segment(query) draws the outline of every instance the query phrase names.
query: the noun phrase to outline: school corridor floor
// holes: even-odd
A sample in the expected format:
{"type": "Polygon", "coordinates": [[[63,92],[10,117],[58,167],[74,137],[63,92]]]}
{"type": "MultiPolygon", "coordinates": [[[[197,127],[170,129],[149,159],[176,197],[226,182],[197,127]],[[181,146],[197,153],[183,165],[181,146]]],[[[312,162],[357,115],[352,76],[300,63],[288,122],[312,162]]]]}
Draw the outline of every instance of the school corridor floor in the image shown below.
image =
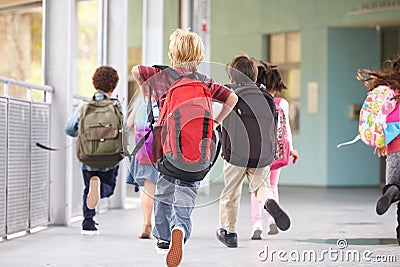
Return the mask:
{"type": "MultiPolygon", "coordinates": [[[[239,244],[238,248],[228,248],[218,241],[215,234],[218,227],[218,197],[221,190],[221,185],[213,185],[209,195],[199,194],[197,201],[197,206],[193,213],[193,230],[191,239],[185,245],[184,258],[180,266],[341,266],[399,266],[400,258],[400,248],[397,243],[395,230],[396,224],[396,207],[392,206],[386,214],[379,216],[375,214],[375,203],[380,194],[380,188],[330,188],[280,187],[281,204],[291,217],[292,225],[288,231],[272,236],[266,235],[267,225],[265,221],[263,240],[254,241],[250,240],[251,226],[249,193],[244,185],[238,222],[238,232],[239,244]]],[[[156,239],[143,240],[137,239],[142,223],[141,212],[139,206],[138,193],[131,200],[132,208],[121,210],[110,210],[96,216],[100,231],[99,236],[80,236],[80,222],[73,223],[70,227],[60,227],[52,226],[39,232],[0,242],[0,267],[44,267],[48,266],[67,267],[92,267],[165,266],[165,255],[157,254],[154,248],[156,239]]]]}

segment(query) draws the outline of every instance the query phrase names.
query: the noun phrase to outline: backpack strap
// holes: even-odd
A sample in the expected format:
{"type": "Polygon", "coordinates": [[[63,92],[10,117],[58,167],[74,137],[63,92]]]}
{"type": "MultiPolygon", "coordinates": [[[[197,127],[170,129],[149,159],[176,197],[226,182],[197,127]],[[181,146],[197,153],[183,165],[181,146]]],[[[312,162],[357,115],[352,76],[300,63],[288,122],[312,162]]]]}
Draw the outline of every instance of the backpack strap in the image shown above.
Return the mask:
{"type": "Polygon", "coordinates": [[[205,82],[207,77],[205,77],[207,76],[197,72],[193,72],[183,76],[181,77],[186,77],[197,80],[201,81],[203,83],[205,82]]]}
{"type": "Polygon", "coordinates": [[[210,121],[210,115],[211,115],[209,111],[206,111],[204,118],[203,131],[202,135],[201,152],[201,162],[205,162],[206,153],[207,147],[207,141],[208,129],[210,121]]]}
{"type": "Polygon", "coordinates": [[[207,76],[200,73],[199,72],[195,72],[184,75],[180,75],[176,70],[168,66],[164,65],[153,65],[153,67],[162,70],[160,71],[164,71],[167,73],[175,80],[177,80],[186,77],[193,79],[200,80],[203,84],[206,80],[207,76]]]}
{"type": "Polygon", "coordinates": [[[240,86],[237,84],[225,84],[224,86],[230,89],[234,90],[238,88],[240,86]]]}
{"type": "MultiPolygon", "coordinates": [[[[215,157],[210,167],[211,168],[216,162],[220,153],[221,149],[221,147],[222,145],[220,140],[218,140],[217,149],[216,147],[215,157]]],[[[219,125],[218,127],[220,127],[219,125]]]]}
{"type": "Polygon", "coordinates": [[[149,138],[151,131],[152,133],[153,127],[151,126],[150,130],[145,134],[146,135],[142,137],[136,145],[133,151],[126,156],[130,157],[134,157],[145,143],[145,141],[149,138]]]}
{"type": "Polygon", "coordinates": [[[155,122],[152,104],[152,89],[150,85],[149,88],[149,92],[147,110],[148,116],[147,121],[150,122],[149,128],[151,129],[138,141],[133,151],[126,156],[130,157],[134,157],[145,143],[145,142],[149,137],[154,128],[153,126],[155,122]]]}
{"type": "Polygon", "coordinates": [[[152,93],[153,91],[150,85],[149,87],[149,91],[148,102],[147,109],[148,119],[147,119],[150,123],[150,127],[151,131],[153,129],[153,125],[155,122],[153,110],[152,103],[152,93]]]}
{"type": "Polygon", "coordinates": [[[216,127],[216,131],[218,135],[218,141],[215,153],[215,156],[211,164],[210,168],[211,170],[211,168],[216,162],[220,153],[222,145],[221,141],[222,131],[222,127],[223,126],[219,125],[216,127]]]}
{"type": "Polygon", "coordinates": [[[153,67],[162,70],[160,71],[164,71],[170,75],[174,80],[177,80],[183,77],[180,75],[179,74],[176,70],[168,66],[164,65],[153,65],[153,67]]]}

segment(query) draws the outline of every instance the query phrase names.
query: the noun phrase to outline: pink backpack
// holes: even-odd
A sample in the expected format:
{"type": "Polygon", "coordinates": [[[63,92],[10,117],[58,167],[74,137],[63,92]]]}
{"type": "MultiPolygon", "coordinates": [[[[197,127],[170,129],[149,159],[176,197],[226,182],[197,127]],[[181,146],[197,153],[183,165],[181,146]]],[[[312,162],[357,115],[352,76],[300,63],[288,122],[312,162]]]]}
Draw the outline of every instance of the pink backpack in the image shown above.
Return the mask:
{"type": "MultiPolygon", "coordinates": [[[[153,136],[151,132],[149,137],[145,142],[144,146],[140,148],[136,155],[137,159],[140,164],[152,164],[152,144],[153,136]]],[[[135,128],[135,140],[137,144],[150,130],[150,127],[146,127],[143,129],[139,129],[135,128]]]]}
{"type": "Polygon", "coordinates": [[[282,108],[280,107],[280,103],[283,98],[273,98],[276,105],[276,110],[278,117],[276,140],[277,147],[275,156],[274,160],[270,166],[270,169],[273,170],[280,168],[289,164],[290,156],[290,146],[288,138],[288,134],[286,124],[286,118],[282,108]]]}
{"type": "MultiPolygon", "coordinates": [[[[136,145],[149,131],[151,135],[144,141],[144,145],[137,151],[136,158],[140,164],[152,164],[152,153],[153,135],[149,127],[148,122],[148,116],[147,111],[148,101],[141,101],[136,108],[136,112],[134,124],[135,124],[135,139],[136,145]]],[[[157,120],[158,116],[158,106],[155,104],[153,104],[152,107],[154,119],[157,120]]]]}

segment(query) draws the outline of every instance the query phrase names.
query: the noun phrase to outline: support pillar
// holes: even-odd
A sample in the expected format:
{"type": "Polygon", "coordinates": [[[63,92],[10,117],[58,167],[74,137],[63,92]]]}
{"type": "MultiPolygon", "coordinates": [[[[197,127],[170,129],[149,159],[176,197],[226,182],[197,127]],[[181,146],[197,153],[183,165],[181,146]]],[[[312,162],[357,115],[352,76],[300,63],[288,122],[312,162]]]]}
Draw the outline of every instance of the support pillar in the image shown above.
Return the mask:
{"type": "MultiPolygon", "coordinates": [[[[44,50],[44,83],[53,86],[55,90],[52,96],[50,146],[62,148],[73,142],[72,139],[66,136],[64,132],[64,125],[68,119],[69,113],[71,115],[73,90],[76,80],[76,38],[77,34],[76,17],[76,1],[59,1],[43,0],[44,50]]],[[[72,175],[71,176],[72,165],[71,158],[68,153],[71,153],[71,149],[51,153],[50,174],[50,223],[57,225],[69,225],[70,221],[71,208],[69,203],[71,203],[72,175]]]]}
{"type": "MultiPolygon", "coordinates": [[[[103,61],[107,65],[111,66],[118,71],[119,81],[114,96],[119,98],[124,108],[124,114],[127,114],[128,96],[128,76],[129,72],[128,63],[128,0],[103,0],[107,5],[104,21],[105,21],[104,27],[106,40],[102,43],[106,43],[105,51],[106,57],[103,61]]],[[[128,165],[128,161],[125,159],[120,162],[119,174],[117,180],[117,185],[113,195],[110,199],[110,208],[124,208],[125,204],[126,188],[126,184],[125,180],[127,175],[128,165]]]]}
{"type": "Polygon", "coordinates": [[[164,0],[143,0],[143,20],[142,53],[142,64],[146,65],[163,64],[163,45],[164,6],[164,0]]]}

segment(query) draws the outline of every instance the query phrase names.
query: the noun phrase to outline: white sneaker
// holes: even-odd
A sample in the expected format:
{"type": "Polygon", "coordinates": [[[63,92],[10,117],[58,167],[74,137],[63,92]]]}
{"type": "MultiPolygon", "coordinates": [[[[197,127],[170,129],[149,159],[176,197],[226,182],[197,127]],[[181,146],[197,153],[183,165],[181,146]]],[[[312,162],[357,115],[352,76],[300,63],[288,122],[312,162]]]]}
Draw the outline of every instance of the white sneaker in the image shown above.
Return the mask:
{"type": "Polygon", "coordinates": [[[261,240],[262,238],[262,230],[263,232],[262,223],[260,222],[256,222],[253,226],[252,234],[251,239],[254,240],[261,240]]]}
{"type": "Polygon", "coordinates": [[[184,241],[185,233],[183,228],[179,227],[174,227],[171,233],[171,243],[170,248],[166,257],[166,262],[168,267],[175,267],[179,266],[180,262],[182,261],[183,255],[184,241]]]}
{"type": "Polygon", "coordinates": [[[81,230],[81,235],[89,236],[93,236],[98,235],[100,234],[98,230],[81,230]]]}

